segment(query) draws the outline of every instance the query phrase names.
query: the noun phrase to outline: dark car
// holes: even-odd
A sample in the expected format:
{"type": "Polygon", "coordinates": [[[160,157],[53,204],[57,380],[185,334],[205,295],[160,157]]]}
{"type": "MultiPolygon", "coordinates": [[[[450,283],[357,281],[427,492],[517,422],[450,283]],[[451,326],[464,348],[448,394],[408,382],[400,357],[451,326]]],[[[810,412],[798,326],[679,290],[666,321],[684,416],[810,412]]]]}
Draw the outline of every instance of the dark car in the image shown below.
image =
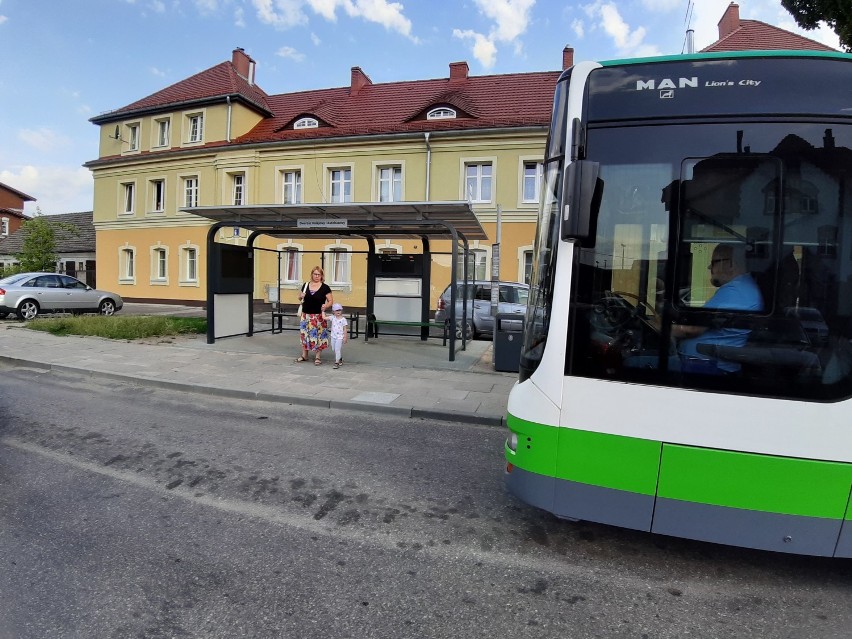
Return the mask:
{"type": "Polygon", "coordinates": [[[92,288],[76,278],[61,274],[42,272],[14,274],[0,280],[0,319],[14,312],[21,320],[30,320],[42,313],[64,312],[75,313],[95,312],[105,315],[112,315],[123,307],[123,299],[117,294],[92,288]]]}
{"type": "MultiPolygon", "coordinates": [[[[475,280],[467,283],[467,340],[483,334],[493,335],[494,325],[494,318],[491,313],[491,292],[492,282],[475,280]]],[[[517,282],[498,281],[499,290],[498,313],[510,313],[518,315],[518,323],[522,323],[525,315],[529,293],[528,285],[517,282]]],[[[439,323],[448,321],[450,316],[450,300],[451,290],[449,285],[438,299],[435,321],[439,323]]],[[[456,283],[456,335],[460,338],[462,334],[461,328],[462,314],[462,283],[456,283]]]]}

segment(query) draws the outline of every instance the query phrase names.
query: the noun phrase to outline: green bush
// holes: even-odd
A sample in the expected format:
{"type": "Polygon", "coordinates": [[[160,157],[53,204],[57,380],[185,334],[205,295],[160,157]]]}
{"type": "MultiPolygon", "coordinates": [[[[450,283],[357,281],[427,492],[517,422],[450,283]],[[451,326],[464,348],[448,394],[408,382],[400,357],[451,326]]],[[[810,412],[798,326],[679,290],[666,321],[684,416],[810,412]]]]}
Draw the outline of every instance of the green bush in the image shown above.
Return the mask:
{"type": "Polygon", "coordinates": [[[129,340],[165,336],[171,336],[187,334],[204,334],[207,330],[207,320],[202,318],[182,318],[163,316],[108,316],[88,315],[50,318],[39,318],[27,323],[26,327],[35,330],[45,331],[58,336],[74,335],[95,336],[113,339],[129,340]]]}

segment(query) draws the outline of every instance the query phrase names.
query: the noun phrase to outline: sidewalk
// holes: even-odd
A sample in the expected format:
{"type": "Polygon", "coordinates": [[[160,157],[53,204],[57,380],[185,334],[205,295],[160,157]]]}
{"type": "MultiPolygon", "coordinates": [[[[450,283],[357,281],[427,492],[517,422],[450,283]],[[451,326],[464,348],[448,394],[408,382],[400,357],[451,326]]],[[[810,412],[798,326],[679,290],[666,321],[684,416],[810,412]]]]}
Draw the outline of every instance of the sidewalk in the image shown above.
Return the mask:
{"type": "MultiPolygon", "coordinates": [[[[225,338],[208,345],[204,335],[136,341],[120,341],[89,337],[59,337],[25,328],[21,322],[0,319],[0,365],[31,367],[103,379],[112,379],[188,392],[296,404],[370,411],[409,417],[423,417],[493,425],[504,425],[508,394],[518,375],[493,371],[491,341],[471,341],[466,351],[457,351],[455,362],[449,362],[447,348],[436,338],[424,342],[414,337],[382,337],[365,342],[362,336],[344,345],[344,364],[337,370],[332,369],[333,353],[324,351],[322,365],[294,362],[300,351],[297,331],[287,330],[277,335],[261,331],[250,337],[225,338]]],[[[157,314],[182,315],[204,315],[202,310],[183,307],[155,307],[157,314]]],[[[155,314],[145,305],[127,305],[122,314],[155,314]]],[[[269,328],[267,314],[256,317],[255,331],[269,328]]]]}

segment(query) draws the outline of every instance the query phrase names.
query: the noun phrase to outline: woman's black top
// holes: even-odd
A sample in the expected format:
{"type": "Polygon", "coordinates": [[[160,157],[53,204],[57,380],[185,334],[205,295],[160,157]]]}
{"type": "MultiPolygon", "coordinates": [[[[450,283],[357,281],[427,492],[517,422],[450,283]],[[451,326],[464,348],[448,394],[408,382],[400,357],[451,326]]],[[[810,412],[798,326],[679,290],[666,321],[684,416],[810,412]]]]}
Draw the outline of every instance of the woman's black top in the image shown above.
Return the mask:
{"type": "Polygon", "coordinates": [[[326,301],[326,296],[332,292],[328,284],[322,283],[317,291],[313,292],[310,289],[310,285],[306,288],[304,297],[302,303],[302,309],[304,314],[320,314],[322,311],[321,307],[326,301]]]}

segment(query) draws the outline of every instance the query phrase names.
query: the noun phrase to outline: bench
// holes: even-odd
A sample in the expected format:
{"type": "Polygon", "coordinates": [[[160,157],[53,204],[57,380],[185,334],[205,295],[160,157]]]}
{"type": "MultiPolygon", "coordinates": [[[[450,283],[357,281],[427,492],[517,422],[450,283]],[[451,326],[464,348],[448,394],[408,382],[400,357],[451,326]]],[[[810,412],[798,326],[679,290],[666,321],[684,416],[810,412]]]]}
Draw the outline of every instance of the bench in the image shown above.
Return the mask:
{"type": "MultiPolygon", "coordinates": [[[[367,329],[365,332],[365,343],[368,339],[372,332],[372,337],[379,338],[379,326],[401,326],[406,327],[435,328],[442,330],[442,345],[446,346],[448,337],[448,323],[427,322],[382,320],[373,318],[369,318],[367,322],[367,329]]],[[[421,339],[426,339],[421,336],[421,339]]]]}
{"type": "MultiPolygon", "coordinates": [[[[298,314],[294,311],[272,310],[272,334],[277,334],[285,331],[284,322],[284,318],[293,318],[295,321],[295,325],[286,329],[289,330],[299,330],[300,326],[300,319],[298,314]]],[[[353,312],[348,315],[349,338],[358,338],[360,334],[360,312],[353,312]]]]}

